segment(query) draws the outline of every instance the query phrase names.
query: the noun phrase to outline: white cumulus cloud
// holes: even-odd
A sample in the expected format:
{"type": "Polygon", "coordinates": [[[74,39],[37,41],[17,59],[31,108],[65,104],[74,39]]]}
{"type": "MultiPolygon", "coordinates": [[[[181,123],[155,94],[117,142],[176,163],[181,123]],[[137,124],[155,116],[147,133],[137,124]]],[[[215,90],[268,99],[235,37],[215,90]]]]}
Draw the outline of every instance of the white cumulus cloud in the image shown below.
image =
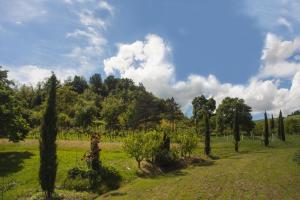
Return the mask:
{"type": "Polygon", "coordinates": [[[300,49],[300,37],[297,37],[293,40],[284,40],[276,35],[268,33],[266,37],[265,44],[262,55],[261,60],[262,65],[260,69],[259,73],[257,77],[260,78],[267,78],[271,77],[280,78],[290,78],[296,74],[294,73],[300,72],[300,65],[299,61],[300,49]]]}
{"type": "MultiPolygon", "coordinates": [[[[186,80],[176,81],[175,67],[170,59],[171,53],[171,49],[166,42],[159,36],[151,34],[147,36],[144,41],[136,41],[130,44],[119,44],[117,54],[104,60],[104,69],[106,74],[114,74],[119,75],[124,78],[130,78],[137,83],[143,83],[145,87],[156,95],[163,97],[174,97],[181,106],[185,112],[191,108],[191,102],[194,97],[203,94],[209,97],[214,97],[219,104],[226,96],[243,98],[253,109],[254,113],[258,112],[262,112],[266,109],[275,113],[282,109],[286,114],[300,107],[300,93],[297,89],[300,84],[300,72],[294,73],[291,79],[291,88],[280,88],[277,80],[262,80],[258,78],[251,78],[248,83],[243,85],[226,83],[221,83],[213,74],[206,77],[194,74],[189,75],[186,80]]],[[[275,62],[287,58],[293,51],[289,54],[278,50],[284,45],[280,44],[274,45],[269,45],[270,35],[266,39],[266,46],[263,53],[262,60],[266,59],[275,62]],[[274,52],[272,55],[268,52],[274,52]]]]}
{"type": "Polygon", "coordinates": [[[47,67],[42,67],[34,65],[22,65],[24,66],[16,67],[5,67],[3,68],[9,70],[8,76],[10,76],[7,78],[14,80],[18,83],[23,84],[30,84],[35,85],[39,82],[44,80],[47,78],[49,78],[53,70],[59,80],[66,80],[69,76],[73,76],[78,73],[78,72],[73,69],[66,69],[62,68],[50,69],[47,67]]]}

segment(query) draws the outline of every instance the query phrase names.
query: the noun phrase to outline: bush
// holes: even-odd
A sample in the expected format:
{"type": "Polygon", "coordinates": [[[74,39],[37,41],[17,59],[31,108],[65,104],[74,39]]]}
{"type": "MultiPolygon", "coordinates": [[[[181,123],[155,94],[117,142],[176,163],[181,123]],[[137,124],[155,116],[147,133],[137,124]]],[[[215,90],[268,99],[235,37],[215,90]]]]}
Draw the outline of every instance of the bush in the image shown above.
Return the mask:
{"type": "Polygon", "coordinates": [[[197,146],[197,141],[198,139],[195,133],[188,131],[184,132],[182,132],[177,134],[176,140],[178,144],[179,148],[180,155],[184,157],[190,156],[196,148],[197,146]]]}
{"type": "Polygon", "coordinates": [[[120,185],[121,179],[121,177],[117,171],[113,168],[101,167],[98,171],[91,169],[88,170],[77,168],[70,169],[68,172],[68,175],[64,183],[64,188],[71,190],[82,191],[91,191],[96,192],[100,194],[104,192],[106,192],[113,189],[117,189],[120,185]]]}
{"type": "Polygon", "coordinates": [[[164,137],[164,135],[159,131],[149,131],[148,133],[142,134],[131,135],[126,138],[124,142],[124,150],[132,157],[137,161],[139,169],[140,167],[140,163],[144,160],[152,164],[153,165],[162,166],[166,166],[170,164],[176,159],[176,155],[170,149],[166,148],[165,147],[165,139],[169,139],[168,137],[164,137]]]}

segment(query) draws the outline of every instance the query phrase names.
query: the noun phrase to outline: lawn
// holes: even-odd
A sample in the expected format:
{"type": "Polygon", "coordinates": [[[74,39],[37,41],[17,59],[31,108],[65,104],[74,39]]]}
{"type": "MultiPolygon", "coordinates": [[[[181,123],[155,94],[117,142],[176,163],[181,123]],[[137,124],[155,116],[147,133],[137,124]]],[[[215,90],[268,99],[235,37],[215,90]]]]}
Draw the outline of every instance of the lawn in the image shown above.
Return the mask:
{"type": "MultiPolygon", "coordinates": [[[[300,199],[300,165],[295,158],[296,153],[300,148],[300,136],[287,136],[287,142],[283,143],[277,140],[273,141],[270,147],[265,148],[259,140],[254,140],[245,139],[241,142],[240,153],[235,153],[233,147],[233,143],[224,139],[223,137],[216,138],[212,138],[212,150],[215,156],[220,158],[216,160],[209,160],[203,164],[194,165],[184,169],[172,172],[152,178],[139,178],[136,174],[136,165],[135,161],[122,151],[121,143],[115,142],[109,142],[101,143],[101,159],[104,165],[113,167],[119,171],[122,178],[122,184],[119,190],[113,191],[98,197],[98,199],[300,199]]],[[[39,160],[38,144],[37,140],[27,140],[23,142],[15,144],[9,143],[5,140],[0,140],[0,185],[8,182],[12,183],[10,190],[4,193],[4,199],[24,199],[28,198],[39,190],[38,176],[39,160]]],[[[58,156],[59,162],[56,185],[59,189],[62,186],[67,173],[67,170],[77,165],[83,165],[81,158],[84,153],[89,147],[89,141],[68,141],[60,140],[58,143],[58,156]]],[[[202,150],[202,143],[195,154],[203,157],[202,150]]],[[[95,197],[95,194],[90,194],[84,193],[86,200],[95,197]]]]}

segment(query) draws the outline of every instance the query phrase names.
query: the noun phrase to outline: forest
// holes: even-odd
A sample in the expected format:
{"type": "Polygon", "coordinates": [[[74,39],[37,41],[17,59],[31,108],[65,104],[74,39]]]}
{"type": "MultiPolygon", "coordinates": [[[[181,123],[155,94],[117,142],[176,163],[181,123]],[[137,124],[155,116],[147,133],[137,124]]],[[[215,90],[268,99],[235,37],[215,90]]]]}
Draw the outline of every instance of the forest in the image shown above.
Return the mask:
{"type": "MultiPolygon", "coordinates": [[[[273,114],[266,109],[263,120],[252,120],[252,109],[243,99],[232,97],[227,97],[217,104],[214,98],[201,95],[194,97],[192,104],[192,116],[185,115],[173,97],[162,99],[152,94],[141,84],[136,84],[130,79],[109,76],[102,80],[101,74],[94,74],[88,79],[82,76],[75,76],[63,81],[57,79],[54,73],[46,80],[35,85],[22,85],[8,79],[9,72],[0,67],[0,176],[4,180],[0,183],[2,199],[19,199],[24,195],[29,199],[67,199],[67,195],[72,199],[93,199],[107,195],[111,197],[122,193],[112,193],[128,183],[139,184],[133,181],[147,181],[147,177],[155,178],[165,174],[175,174],[183,170],[193,170],[192,166],[208,167],[214,163],[222,160],[233,153],[242,156],[246,152],[279,149],[284,153],[283,148],[293,148],[291,152],[295,163],[299,162],[299,152],[294,154],[295,146],[299,145],[300,123],[300,110],[296,110],[287,116],[283,116],[282,112],[273,114]],[[34,169],[36,173],[34,180],[24,175],[22,163],[31,160],[28,170],[34,169]],[[22,183],[18,178],[27,179],[33,183],[22,183]],[[12,168],[23,173],[14,175],[12,168]]],[[[292,174],[296,188],[299,183],[299,175],[292,174]]],[[[127,196],[126,198],[131,199],[147,198],[147,196],[127,196]]],[[[292,168],[292,172],[299,172],[299,168],[296,163],[292,168]]],[[[237,199],[244,196],[227,196],[223,192],[224,197],[230,197],[237,199]]],[[[293,198],[300,197],[294,192],[293,198]]]]}

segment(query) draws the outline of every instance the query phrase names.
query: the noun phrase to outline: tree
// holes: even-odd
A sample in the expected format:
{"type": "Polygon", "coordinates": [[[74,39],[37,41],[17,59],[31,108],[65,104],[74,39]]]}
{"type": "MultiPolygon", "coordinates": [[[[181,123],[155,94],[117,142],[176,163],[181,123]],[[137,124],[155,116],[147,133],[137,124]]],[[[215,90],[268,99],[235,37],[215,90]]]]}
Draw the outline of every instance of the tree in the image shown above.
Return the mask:
{"type": "Polygon", "coordinates": [[[106,90],[106,95],[108,95],[116,89],[118,84],[119,79],[116,78],[112,75],[108,76],[104,81],[104,85],[107,91],[106,90]]]}
{"type": "Polygon", "coordinates": [[[275,128],[275,124],[273,114],[272,115],[270,125],[272,137],[273,139],[273,136],[275,128]]]}
{"type": "Polygon", "coordinates": [[[266,111],[265,110],[264,117],[265,121],[263,122],[265,122],[264,129],[264,142],[265,146],[268,146],[269,144],[269,131],[268,120],[266,111]]]}
{"type": "Polygon", "coordinates": [[[284,125],[284,121],[281,110],[280,111],[278,119],[278,135],[279,139],[282,139],[280,140],[285,141],[285,132],[284,125]]]}
{"type": "Polygon", "coordinates": [[[91,88],[91,90],[95,93],[99,95],[103,95],[103,88],[102,79],[100,74],[97,73],[91,76],[89,81],[91,88]]]}
{"type": "Polygon", "coordinates": [[[88,88],[88,84],[85,78],[84,77],[75,75],[73,79],[74,80],[69,80],[66,82],[66,86],[67,85],[71,86],[74,91],[80,94],[82,94],[85,90],[86,89],[88,88]]]}
{"type": "Polygon", "coordinates": [[[145,157],[144,144],[144,140],[142,134],[139,134],[135,135],[131,135],[126,138],[124,142],[124,146],[123,147],[126,152],[132,157],[134,157],[138,164],[138,168],[140,169],[141,167],[140,163],[145,157]]]}
{"type": "Polygon", "coordinates": [[[29,130],[29,126],[25,118],[24,108],[22,106],[21,102],[17,99],[13,90],[11,87],[13,84],[13,82],[7,79],[7,75],[8,71],[4,70],[1,70],[2,67],[0,66],[0,137],[7,137],[10,141],[17,142],[25,138],[29,130]]]}
{"type": "Polygon", "coordinates": [[[233,121],[234,126],[233,130],[235,143],[235,151],[238,152],[239,150],[240,134],[240,128],[239,113],[237,108],[234,113],[234,123],[233,121]]]}
{"type": "Polygon", "coordinates": [[[111,130],[119,130],[120,128],[119,116],[124,110],[124,104],[123,100],[112,95],[107,96],[102,103],[102,106],[101,115],[105,121],[106,123],[106,129],[111,130]]]}
{"type": "Polygon", "coordinates": [[[85,160],[86,160],[89,167],[90,168],[96,171],[98,171],[100,169],[101,165],[101,161],[99,159],[99,155],[101,150],[98,145],[100,141],[100,136],[98,134],[94,133],[91,135],[90,150],[86,156],[85,154],[85,160]]]}
{"type": "Polygon", "coordinates": [[[39,147],[40,151],[40,163],[39,176],[40,184],[42,189],[45,193],[47,198],[51,199],[51,197],[54,191],[57,167],[56,143],[57,129],[57,123],[56,100],[56,93],[57,81],[56,77],[53,73],[48,82],[48,96],[46,108],[43,118],[41,130],[41,135],[39,143],[40,143],[39,147]]]}
{"type": "Polygon", "coordinates": [[[203,95],[199,97],[195,97],[192,102],[193,108],[193,118],[194,118],[196,122],[196,126],[198,125],[197,122],[198,122],[200,118],[204,119],[205,129],[205,145],[204,152],[206,155],[210,155],[211,151],[210,142],[210,128],[209,119],[216,107],[216,103],[214,99],[213,98],[207,99],[203,95]]]}
{"type": "Polygon", "coordinates": [[[278,124],[277,122],[278,126],[277,132],[279,134],[277,135],[280,140],[282,139],[282,134],[281,130],[282,132],[281,123],[282,114],[281,109],[278,117],[278,124]]]}
{"type": "Polygon", "coordinates": [[[232,129],[234,124],[235,110],[237,109],[239,119],[239,123],[241,127],[242,130],[247,132],[249,135],[251,130],[253,130],[255,124],[252,120],[252,116],[251,114],[252,108],[246,104],[245,103],[243,99],[227,97],[226,98],[222,100],[216,111],[217,121],[217,125],[219,129],[223,130],[226,128],[232,129]]]}
{"type": "Polygon", "coordinates": [[[183,116],[183,114],[181,110],[180,111],[180,107],[176,102],[173,97],[167,99],[163,102],[164,106],[163,104],[163,118],[171,122],[171,126],[172,131],[175,131],[175,121],[181,119],[183,116]]]}

